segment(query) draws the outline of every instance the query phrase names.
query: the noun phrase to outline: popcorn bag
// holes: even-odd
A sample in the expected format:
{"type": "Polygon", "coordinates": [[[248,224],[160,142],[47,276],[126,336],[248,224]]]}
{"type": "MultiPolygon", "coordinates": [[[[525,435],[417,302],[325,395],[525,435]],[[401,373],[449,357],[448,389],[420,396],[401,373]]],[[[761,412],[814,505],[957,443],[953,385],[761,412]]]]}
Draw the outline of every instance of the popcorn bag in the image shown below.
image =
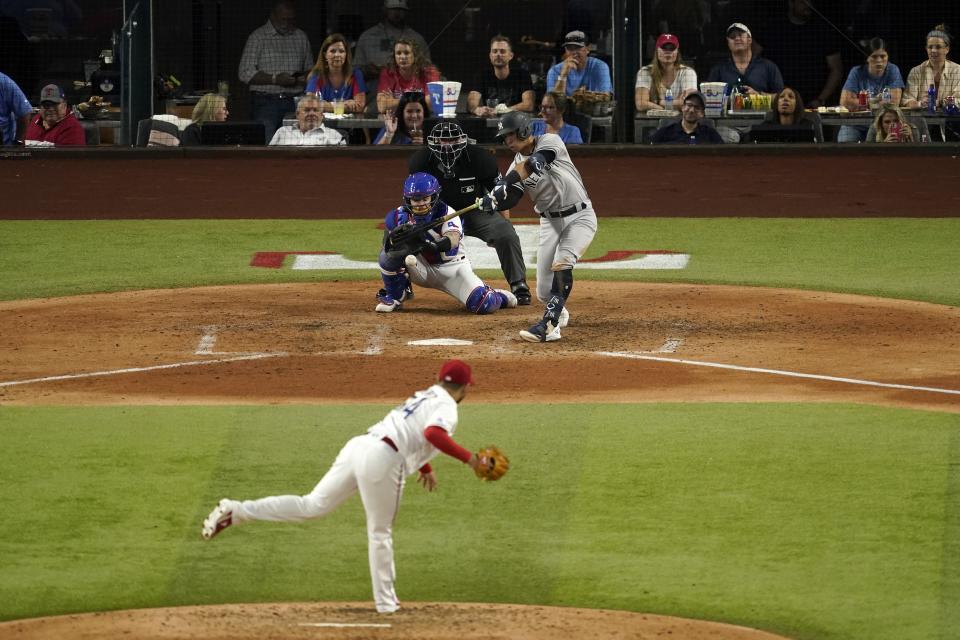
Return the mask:
{"type": "Polygon", "coordinates": [[[447,118],[453,118],[456,114],[456,109],[461,89],[461,83],[452,81],[436,81],[427,84],[430,100],[431,108],[434,114],[440,116],[447,118]]]}
{"type": "Polygon", "coordinates": [[[726,83],[720,82],[706,82],[700,84],[700,92],[704,95],[705,101],[705,117],[719,117],[723,114],[725,98],[726,83]]]}

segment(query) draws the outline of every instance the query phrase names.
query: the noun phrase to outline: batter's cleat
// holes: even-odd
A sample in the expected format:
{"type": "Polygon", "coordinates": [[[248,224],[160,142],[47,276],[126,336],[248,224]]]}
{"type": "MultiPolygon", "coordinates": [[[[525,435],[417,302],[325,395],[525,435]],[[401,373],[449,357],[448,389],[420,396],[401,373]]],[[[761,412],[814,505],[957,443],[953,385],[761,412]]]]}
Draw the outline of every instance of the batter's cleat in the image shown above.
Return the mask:
{"type": "Polygon", "coordinates": [[[222,531],[233,524],[233,513],[230,505],[231,501],[227,499],[222,499],[217,506],[211,512],[204,521],[201,534],[203,539],[210,540],[222,531]]]}
{"type": "Polygon", "coordinates": [[[512,292],[505,290],[501,289],[497,289],[494,291],[501,296],[501,308],[513,308],[517,307],[518,303],[518,299],[512,292]]]}
{"type": "Polygon", "coordinates": [[[381,313],[388,313],[401,310],[402,306],[401,302],[386,294],[382,296],[378,295],[377,297],[378,301],[375,311],[381,313]]]}
{"type": "Polygon", "coordinates": [[[566,327],[569,323],[570,314],[565,306],[561,311],[558,321],[558,329],[566,327]]]}
{"type": "Polygon", "coordinates": [[[412,284],[408,282],[401,299],[401,301],[405,301],[414,299],[415,294],[412,288],[412,284]]]}
{"type": "Polygon", "coordinates": [[[519,333],[522,339],[532,342],[548,342],[560,340],[561,336],[559,326],[554,326],[546,320],[542,320],[526,330],[521,330],[519,333]]]}
{"type": "Polygon", "coordinates": [[[530,305],[532,298],[528,286],[524,283],[522,283],[514,287],[512,292],[517,299],[517,304],[524,306],[530,305]]]}

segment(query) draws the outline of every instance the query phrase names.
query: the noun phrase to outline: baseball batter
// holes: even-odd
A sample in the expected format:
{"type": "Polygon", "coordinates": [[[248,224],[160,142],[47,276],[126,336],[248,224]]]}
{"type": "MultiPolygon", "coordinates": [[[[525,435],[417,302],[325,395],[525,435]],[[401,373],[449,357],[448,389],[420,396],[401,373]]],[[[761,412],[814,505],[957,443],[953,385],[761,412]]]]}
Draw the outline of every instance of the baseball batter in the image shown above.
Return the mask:
{"type": "MultiPolygon", "coordinates": [[[[444,201],[458,211],[472,204],[484,193],[491,191],[500,175],[495,158],[489,151],[473,144],[456,121],[442,121],[433,126],[427,138],[427,146],[415,152],[409,161],[409,173],[423,172],[433,175],[440,183],[444,201]]],[[[526,267],[519,238],[511,222],[507,219],[508,213],[466,216],[463,220],[465,234],[478,238],[496,250],[504,276],[520,305],[530,305],[531,297],[526,280],[526,267]]]]}
{"type": "Polygon", "coordinates": [[[549,342],[561,339],[560,329],[569,323],[569,312],[566,307],[573,285],[573,268],[592,242],[597,230],[597,218],[579,172],[574,165],[562,140],[555,134],[532,135],[529,117],[523,112],[511,111],[500,118],[497,136],[516,155],[506,175],[498,181],[493,190],[481,199],[481,210],[502,210],[515,206],[524,192],[528,193],[540,218],[539,241],[537,256],[537,298],[547,306],[541,320],[519,334],[523,339],[534,342],[549,342]]]}
{"type": "Polygon", "coordinates": [[[469,311],[478,314],[490,314],[503,307],[517,307],[517,298],[512,292],[488,287],[475,273],[460,242],[463,234],[461,218],[456,216],[405,240],[403,245],[397,243],[397,234],[412,225],[439,221],[455,211],[440,199],[440,185],[436,178],[426,173],[413,173],[405,179],[403,189],[403,205],[389,212],[385,218],[386,236],[378,259],[384,286],[377,295],[376,311],[383,313],[399,311],[407,298],[409,282],[443,291],[460,301],[469,311]]]}
{"type": "MultiPolygon", "coordinates": [[[[392,530],[407,476],[418,470],[418,481],[430,492],[438,486],[437,478],[429,463],[440,451],[470,465],[479,478],[496,480],[498,475],[484,475],[486,469],[491,474],[494,463],[486,451],[500,451],[490,448],[474,455],[451,439],[458,425],[458,407],[473,380],[470,366],[461,360],[447,360],[440,368],[436,384],[415,393],[363,434],[350,439],[340,451],[330,469],[309,494],[301,496],[287,495],[240,501],[223,498],[202,523],[202,537],[208,541],[228,527],[253,521],[298,522],[325,516],[358,491],[366,514],[368,537],[369,562],[373,596],[377,611],[381,613],[395,612],[401,606],[396,594],[392,530]]],[[[505,458],[499,473],[504,473],[509,463],[505,458]]]]}

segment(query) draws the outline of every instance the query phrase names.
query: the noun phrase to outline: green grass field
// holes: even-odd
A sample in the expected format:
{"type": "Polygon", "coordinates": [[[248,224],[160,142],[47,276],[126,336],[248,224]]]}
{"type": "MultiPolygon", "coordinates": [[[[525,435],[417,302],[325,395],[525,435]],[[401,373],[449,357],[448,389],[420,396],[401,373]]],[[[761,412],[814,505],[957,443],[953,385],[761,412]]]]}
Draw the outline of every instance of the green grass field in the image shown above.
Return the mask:
{"type": "MultiPolygon", "coordinates": [[[[617,249],[667,249],[692,254],[690,266],[682,271],[577,272],[578,280],[602,279],[691,282],[800,288],[855,293],[960,305],[960,219],[768,219],[604,218],[587,257],[595,257],[617,249]]],[[[0,222],[0,274],[11,276],[0,279],[0,300],[69,295],[93,292],[241,283],[314,281],[324,279],[377,279],[376,271],[300,271],[249,268],[250,259],[256,251],[334,251],[352,259],[375,261],[381,234],[374,221],[230,220],[149,221],[0,222]]],[[[481,271],[481,276],[498,277],[498,272],[481,271]]]]}
{"type": "MultiPolygon", "coordinates": [[[[960,624],[960,415],[837,404],[659,404],[483,405],[464,402],[458,439],[470,448],[496,441],[509,452],[515,466],[503,483],[482,485],[454,460],[437,459],[441,488],[431,495],[412,482],[405,493],[395,535],[400,599],[547,604],[631,610],[722,621],[760,628],[795,638],[948,639],[960,624]],[[463,566],[495,568],[477,580],[463,580],[463,566]]],[[[325,520],[295,526],[259,523],[229,531],[210,544],[200,541],[200,522],[218,498],[307,492],[322,475],[345,440],[379,419],[389,406],[224,406],[0,407],[0,620],[72,612],[200,603],[370,599],[363,514],[356,498],[325,520]]],[[[693,255],[687,271],[578,273],[578,280],[615,279],[782,286],[920,300],[956,306],[960,301],[960,220],[604,219],[590,257],[616,249],[672,249],[693,255]]],[[[239,221],[144,221],[0,222],[0,300],[161,287],[373,278],[375,273],[273,270],[248,267],[254,251],[328,250],[359,260],[373,259],[380,233],[371,222],[239,221]]]]}

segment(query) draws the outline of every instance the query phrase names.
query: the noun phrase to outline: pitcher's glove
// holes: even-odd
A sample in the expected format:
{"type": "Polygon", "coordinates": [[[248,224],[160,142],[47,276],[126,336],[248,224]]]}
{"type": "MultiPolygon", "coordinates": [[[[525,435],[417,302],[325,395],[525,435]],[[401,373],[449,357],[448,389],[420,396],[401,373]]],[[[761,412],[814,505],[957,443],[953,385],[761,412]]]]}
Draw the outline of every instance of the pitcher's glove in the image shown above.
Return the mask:
{"type": "Polygon", "coordinates": [[[506,474],[510,467],[509,459],[496,446],[488,446],[476,452],[479,463],[474,469],[475,473],[479,479],[486,481],[496,481],[506,474]]]}

